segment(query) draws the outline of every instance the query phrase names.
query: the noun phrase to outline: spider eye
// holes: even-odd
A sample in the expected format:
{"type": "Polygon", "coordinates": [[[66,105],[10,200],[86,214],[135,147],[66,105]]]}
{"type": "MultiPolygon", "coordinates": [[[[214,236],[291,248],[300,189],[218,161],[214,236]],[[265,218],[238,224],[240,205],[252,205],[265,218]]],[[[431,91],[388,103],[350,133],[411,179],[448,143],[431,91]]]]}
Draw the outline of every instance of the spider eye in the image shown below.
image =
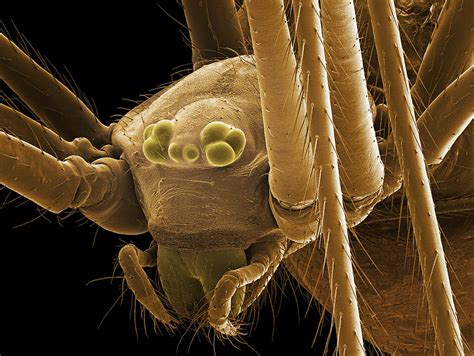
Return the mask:
{"type": "Polygon", "coordinates": [[[246,138],[244,132],[241,130],[219,121],[215,121],[206,125],[201,132],[201,141],[204,147],[207,159],[209,164],[216,167],[224,167],[234,162],[242,153],[246,143],[246,138]]]}
{"type": "Polygon", "coordinates": [[[146,140],[151,136],[152,131],[154,127],[154,124],[147,126],[144,131],[143,133],[143,137],[145,141],[146,140]]]}
{"type": "Polygon", "coordinates": [[[168,146],[173,135],[175,124],[176,123],[170,120],[161,120],[155,124],[152,130],[151,135],[158,139],[163,146],[168,146]]]}
{"type": "Polygon", "coordinates": [[[246,143],[246,138],[244,133],[241,129],[234,128],[226,135],[225,140],[233,149],[237,157],[238,156],[242,153],[246,143]]]}
{"type": "Polygon", "coordinates": [[[232,128],[231,126],[222,122],[218,121],[214,121],[206,125],[201,132],[201,141],[204,146],[211,143],[219,140],[223,140],[228,133],[232,128]]]}
{"type": "Polygon", "coordinates": [[[196,161],[199,157],[199,151],[198,147],[194,144],[187,144],[183,149],[183,156],[184,160],[191,163],[196,161]]]}
{"type": "Polygon", "coordinates": [[[143,145],[143,152],[145,156],[150,162],[155,163],[160,163],[166,160],[167,154],[167,149],[153,136],[149,136],[145,141],[143,145]]]}
{"type": "Polygon", "coordinates": [[[219,141],[207,145],[205,148],[206,156],[209,163],[213,166],[219,167],[223,167],[228,165],[235,161],[236,156],[234,151],[232,147],[227,142],[223,141],[219,141]]]}
{"type": "MultiPolygon", "coordinates": [[[[146,158],[153,163],[160,163],[167,160],[169,152],[170,143],[174,130],[175,122],[170,120],[165,119],[146,127],[143,134],[145,142],[143,144],[143,151],[146,158]]],[[[176,149],[171,151],[178,157],[179,152],[176,149]]]]}
{"type": "Polygon", "coordinates": [[[175,143],[171,143],[169,146],[168,150],[168,154],[171,159],[176,162],[180,162],[183,161],[183,149],[182,145],[175,143]]]}

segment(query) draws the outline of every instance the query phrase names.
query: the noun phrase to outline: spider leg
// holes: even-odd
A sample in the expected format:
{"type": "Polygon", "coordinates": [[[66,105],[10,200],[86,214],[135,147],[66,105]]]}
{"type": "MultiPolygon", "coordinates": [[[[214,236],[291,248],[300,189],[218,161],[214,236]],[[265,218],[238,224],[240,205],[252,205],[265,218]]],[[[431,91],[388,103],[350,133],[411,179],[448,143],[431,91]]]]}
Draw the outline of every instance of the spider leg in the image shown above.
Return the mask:
{"type": "Polygon", "coordinates": [[[183,5],[186,19],[189,29],[192,45],[192,57],[194,71],[204,65],[222,59],[233,57],[237,55],[246,54],[246,50],[241,26],[238,18],[234,0],[206,0],[202,1],[188,0],[183,0],[183,5]]]}
{"type": "Polygon", "coordinates": [[[42,68],[25,53],[4,35],[0,33],[0,76],[17,95],[22,99],[41,120],[48,127],[66,139],[71,140],[77,137],[86,137],[98,148],[110,142],[109,129],[101,123],[83,102],[64,85],[48,72],[42,68]]]}
{"type": "Polygon", "coordinates": [[[150,267],[156,265],[157,258],[156,249],[152,249],[156,253],[150,253],[153,251],[142,251],[132,244],[122,247],[119,253],[119,262],[124,272],[128,287],[134,294],[136,298],[156,319],[165,324],[172,327],[176,321],[166,310],[159,297],[156,293],[148,277],[142,267],[150,267]]]}
{"type": "MultiPolygon", "coordinates": [[[[244,302],[242,305],[242,311],[246,310],[249,307],[253,304],[265,289],[272,277],[275,273],[279,266],[282,260],[279,255],[277,257],[274,252],[281,253],[275,250],[269,252],[274,254],[270,259],[272,260],[271,264],[266,273],[261,276],[258,280],[248,286],[247,289],[244,302]]],[[[263,247],[257,244],[250,246],[249,252],[250,256],[261,253],[261,251],[256,252],[255,254],[254,250],[258,250],[263,247]]],[[[284,246],[282,241],[281,248],[284,248],[285,254],[283,258],[286,256],[287,248],[288,244],[286,242],[284,246]]],[[[251,257],[251,261],[253,261],[253,257],[251,257]]]]}
{"type": "Polygon", "coordinates": [[[293,218],[298,218],[302,210],[313,205],[316,195],[316,187],[313,171],[314,155],[308,132],[308,124],[305,117],[307,110],[297,64],[288,27],[285,21],[285,7],[282,1],[263,2],[257,1],[247,1],[246,4],[254,49],[261,100],[265,139],[270,169],[268,182],[271,190],[270,203],[274,217],[287,238],[298,242],[312,236],[313,232],[306,223],[295,228],[291,222],[293,218]]]}
{"type": "Polygon", "coordinates": [[[387,2],[383,1],[369,0],[368,4],[379,62],[381,75],[388,105],[390,122],[393,129],[393,135],[398,155],[413,228],[431,318],[435,331],[437,346],[441,353],[451,355],[464,354],[462,340],[443,247],[434,204],[418,130],[416,126],[414,107],[409,89],[409,85],[398,26],[394,1],[387,2]]]}
{"type": "MultiPolygon", "coordinates": [[[[321,18],[324,38],[324,48],[327,62],[326,69],[331,95],[332,120],[335,127],[335,141],[339,164],[342,192],[346,197],[358,200],[377,193],[382,187],[384,176],[384,168],[381,160],[372,119],[371,104],[367,90],[367,84],[363,67],[362,54],[360,48],[354,3],[350,2],[337,0],[327,1],[321,0],[321,13],[316,15],[321,18]]],[[[304,65],[317,58],[312,57],[314,50],[310,40],[305,40],[303,36],[318,36],[305,19],[305,15],[300,12],[311,10],[303,6],[303,1],[293,1],[295,12],[299,14],[297,33],[300,56],[302,56],[303,70],[306,74],[302,76],[304,88],[311,88],[312,82],[320,80],[306,69],[312,65],[304,65]]],[[[310,123],[311,138],[318,128],[314,127],[316,120],[312,119],[310,123]]],[[[310,97],[311,93],[306,96],[310,97]]]]}
{"type": "Polygon", "coordinates": [[[238,20],[239,18],[240,25],[242,29],[243,37],[246,49],[248,54],[252,54],[253,52],[249,25],[247,13],[246,6],[245,2],[243,2],[241,7],[238,9],[237,14],[238,20]]]}
{"type": "Polygon", "coordinates": [[[423,148],[424,156],[427,164],[436,164],[441,162],[448,151],[454,143],[472,121],[474,117],[474,83],[474,65],[472,65],[446,88],[438,96],[429,106],[417,121],[417,125],[420,132],[420,137],[423,148]]]}
{"type": "Polygon", "coordinates": [[[83,157],[86,161],[91,161],[109,155],[106,151],[100,150],[94,147],[89,140],[83,137],[79,137],[70,142],[65,140],[60,136],[40,123],[4,104],[0,104],[0,129],[24,141],[36,146],[55,157],[62,159],[72,155],[77,155],[83,157]]]}
{"type": "MultiPolygon", "coordinates": [[[[419,134],[426,165],[433,165],[442,163],[445,156],[461,136],[465,136],[469,134],[468,128],[472,121],[473,117],[473,107],[474,93],[471,88],[474,84],[474,66],[471,66],[454,81],[443,91],[437,97],[429,106],[418,119],[416,123],[419,134]]],[[[381,151],[392,152],[394,159],[388,160],[386,153],[384,157],[386,168],[393,172],[397,175],[401,176],[400,168],[395,150],[395,142],[392,134],[386,142],[382,143],[381,151]]],[[[383,186],[385,191],[389,190],[387,186],[383,186]]],[[[468,156],[469,150],[465,150],[468,156]]]]}
{"type": "Polygon", "coordinates": [[[48,210],[57,214],[67,208],[79,208],[84,215],[105,229],[118,233],[129,234],[140,234],[147,231],[147,223],[136,197],[133,183],[128,164],[124,161],[106,157],[89,163],[79,156],[70,156],[63,160],[59,160],[34,146],[4,132],[0,132],[0,183],[15,191],[48,210]]]}
{"type": "MultiPolygon", "coordinates": [[[[286,247],[286,240],[282,235],[274,240],[256,243],[249,249],[250,261],[248,265],[235,270],[228,271],[221,277],[214,290],[214,293],[209,304],[209,322],[212,327],[223,334],[230,335],[237,335],[237,329],[228,318],[231,311],[231,301],[237,289],[248,285],[264,277],[273,266],[278,266],[283,258],[286,247]]],[[[257,287],[249,298],[254,301],[263,290],[265,285],[267,280],[257,287]]]]}
{"type": "Polygon", "coordinates": [[[466,69],[473,64],[473,56],[472,49],[473,45],[472,24],[472,15],[474,12],[474,2],[463,0],[447,0],[444,5],[436,26],[422,61],[415,84],[412,86],[411,91],[418,112],[423,112],[436,97],[454,80],[466,69]]]}

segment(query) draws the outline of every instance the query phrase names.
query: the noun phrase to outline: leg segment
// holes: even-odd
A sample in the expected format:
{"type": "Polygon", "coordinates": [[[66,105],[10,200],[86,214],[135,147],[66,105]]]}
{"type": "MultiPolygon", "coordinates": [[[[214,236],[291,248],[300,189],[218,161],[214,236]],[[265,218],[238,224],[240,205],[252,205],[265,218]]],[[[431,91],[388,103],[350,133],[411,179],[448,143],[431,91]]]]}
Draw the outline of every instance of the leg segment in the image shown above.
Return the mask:
{"type": "Polygon", "coordinates": [[[109,135],[107,127],[103,125],[78,97],[49,73],[42,68],[4,35],[0,33],[0,78],[4,80],[13,91],[18,95],[47,126],[67,140],[71,141],[77,137],[87,137],[97,148],[109,143],[109,135]]]}
{"type": "Polygon", "coordinates": [[[421,64],[416,81],[411,90],[414,100],[418,107],[417,111],[421,113],[425,110],[434,99],[454,80],[466,69],[474,63],[473,50],[474,36],[472,29],[473,23],[474,1],[464,0],[447,0],[444,5],[430,43],[426,51],[421,64]]]}
{"type": "Polygon", "coordinates": [[[474,65],[467,69],[464,73],[455,80],[443,91],[439,95],[429,106],[417,121],[417,125],[420,132],[420,137],[423,149],[425,160],[428,165],[441,163],[444,157],[454,143],[472,121],[474,117],[474,77],[474,65]]]}
{"type": "Polygon", "coordinates": [[[0,129],[20,139],[38,147],[48,153],[60,159],[66,158],[67,156],[76,155],[83,157],[85,160],[90,161],[106,156],[107,153],[94,147],[89,140],[83,137],[77,138],[72,142],[67,141],[61,138],[58,134],[23,114],[5,105],[0,104],[0,129]]]}
{"type": "Polygon", "coordinates": [[[128,165],[125,161],[108,158],[102,158],[89,164],[79,156],[70,156],[62,162],[45,152],[4,132],[0,132],[0,183],[15,191],[50,211],[58,213],[69,207],[74,208],[79,208],[84,215],[104,228],[114,232],[126,234],[139,234],[147,231],[147,223],[136,197],[133,183],[128,165]]]}
{"type": "Polygon", "coordinates": [[[246,54],[245,44],[242,31],[235,6],[234,0],[183,0],[183,5],[187,24],[189,28],[192,45],[193,68],[196,70],[206,64],[219,60],[232,57],[239,55],[246,54]]]}
{"type": "MultiPolygon", "coordinates": [[[[308,74],[309,80],[304,81],[304,88],[306,93],[309,110],[309,120],[312,124],[311,140],[315,145],[315,168],[317,184],[318,209],[320,213],[320,227],[323,236],[325,249],[325,260],[327,267],[331,294],[333,318],[336,326],[338,341],[338,350],[340,355],[364,355],[363,341],[350,247],[347,228],[347,222],[343,204],[341,184],[339,172],[333,121],[324,48],[318,1],[305,0],[300,2],[301,17],[297,32],[300,41],[306,45],[302,64],[304,72],[308,74]]],[[[352,6],[351,2],[346,2],[346,6],[352,6]]],[[[357,30],[354,25],[353,30],[356,36],[357,30]]]]}
{"type": "MultiPolygon", "coordinates": [[[[295,57],[288,27],[285,21],[285,8],[282,0],[265,1],[249,0],[246,4],[255,56],[264,125],[266,146],[270,165],[269,182],[271,194],[282,207],[289,211],[295,211],[297,216],[299,210],[311,205],[316,198],[315,183],[312,177],[313,152],[309,141],[308,126],[305,118],[306,108],[295,57]]],[[[307,236],[296,236],[293,229],[285,229],[284,225],[279,225],[288,238],[298,240],[307,238],[307,236]]],[[[270,202],[275,217],[278,213],[274,209],[272,198],[270,202]]]]}
{"type": "MultiPolygon", "coordinates": [[[[458,78],[449,85],[430,105],[418,119],[416,123],[420,138],[424,158],[427,165],[438,165],[435,169],[447,164],[443,159],[453,147],[457,143],[458,147],[465,141],[469,142],[470,138],[470,130],[469,126],[472,122],[473,116],[473,105],[472,105],[474,93],[471,89],[474,83],[474,68],[472,65],[458,78]]],[[[382,145],[381,151],[392,152],[395,159],[389,160],[385,159],[385,165],[388,170],[393,172],[397,175],[401,175],[401,170],[397,155],[395,151],[395,142],[394,137],[392,134],[382,145]]],[[[463,150],[469,157],[469,148],[463,150]]],[[[466,168],[470,164],[465,164],[466,168]]]]}
{"type": "MultiPolygon", "coordinates": [[[[331,104],[334,125],[338,131],[335,137],[342,183],[342,190],[345,195],[358,200],[378,192],[382,186],[384,174],[384,169],[379,152],[373,124],[359,40],[354,3],[346,0],[332,0],[330,1],[321,1],[321,16],[324,32],[324,46],[327,62],[328,80],[331,91],[331,104]]],[[[305,19],[305,11],[311,11],[311,8],[300,8],[301,1],[294,0],[295,13],[300,13],[301,21],[296,22],[300,24],[297,32],[300,54],[303,58],[303,80],[311,82],[320,79],[310,75],[308,69],[308,61],[304,57],[314,58],[314,48],[310,46],[310,40],[308,36],[315,36],[314,31],[305,19]]],[[[309,126],[314,126],[314,119],[309,126]]],[[[304,87],[310,88],[311,84],[304,87]]]]}
{"type": "Polygon", "coordinates": [[[130,244],[123,247],[119,253],[119,262],[124,272],[128,287],[134,294],[137,300],[159,321],[169,326],[173,326],[175,321],[171,315],[167,312],[142,267],[152,266],[156,264],[156,253],[152,255],[149,251],[142,251],[133,245],[130,244]]]}
{"type": "Polygon", "coordinates": [[[435,331],[439,351],[444,355],[454,355],[463,354],[463,346],[458,322],[442,243],[428,177],[420,142],[419,133],[416,126],[414,109],[411,98],[396,15],[394,1],[369,0],[368,3],[384,89],[386,95],[389,111],[389,115],[403,177],[422,272],[424,285],[426,289],[431,318],[435,331]]]}
{"type": "Polygon", "coordinates": [[[254,244],[249,248],[248,252],[251,257],[249,261],[253,262],[256,258],[256,256],[262,255],[265,251],[266,247],[270,261],[271,261],[270,266],[265,274],[264,274],[256,281],[247,286],[245,299],[242,308],[242,312],[252,305],[265,289],[274,274],[278,268],[282,260],[286,255],[288,243],[286,237],[282,236],[282,239],[278,238],[277,243],[273,242],[262,242],[263,246],[259,244],[254,244]],[[283,250],[283,257],[279,257],[283,250]]]}
{"type": "MultiPolygon", "coordinates": [[[[249,250],[250,257],[250,261],[249,265],[227,272],[221,277],[214,290],[214,293],[210,301],[209,308],[209,321],[210,325],[220,332],[227,335],[237,335],[237,328],[228,320],[231,310],[231,301],[237,290],[259,280],[274,266],[279,264],[283,258],[286,247],[286,242],[284,237],[278,237],[276,240],[263,242],[254,244],[249,250]]],[[[255,293],[251,298],[256,299],[263,289],[257,288],[255,293]]]]}

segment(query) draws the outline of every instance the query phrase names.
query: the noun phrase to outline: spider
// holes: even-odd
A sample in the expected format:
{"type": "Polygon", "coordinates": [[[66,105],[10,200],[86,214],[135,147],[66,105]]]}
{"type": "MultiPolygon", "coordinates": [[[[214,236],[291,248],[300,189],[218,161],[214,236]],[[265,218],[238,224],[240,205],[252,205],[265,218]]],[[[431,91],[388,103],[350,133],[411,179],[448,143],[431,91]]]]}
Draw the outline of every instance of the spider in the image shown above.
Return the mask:
{"type": "MultiPolygon", "coordinates": [[[[2,145],[5,168],[22,170],[37,162],[45,162],[37,168],[48,167],[46,178],[38,177],[42,184],[51,184],[40,189],[22,186],[28,179],[20,182],[7,177],[1,182],[56,213],[70,206],[77,207],[89,218],[105,228],[120,233],[135,234],[150,230],[156,242],[146,252],[128,244],[121,250],[120,261],[129,286],[143,305],[159,320],[166,324],[173,324],[175,318],[165,308],[140,268],[158,263],[161,281],[172,307],[181,317],[192,316],[206,299],[209,303],[209,323],[219,332],[232,335],[237,331],[229,316],[239,314],[239,309],[248,307],[260,293],[283,257],[290,256],[288,264],[304,285],[309,283],[291,253],[330,231],[324,229],[324,222],[332,215],[315,203],[314,192],[317,180],[313,182],[309,147],[317,146],[302,109],[289,113],[297,118],[289,134],[298,138],[292,147],[278,147],[278,133],[288,137],[288,129],[267,125],[273,104],[281,110],[290,110],[275,101],[265,102],[267,88],[271,87],[271,78],[255,58],[241,53],[247,50],[240,41],[232,42],[231,51],[243,56],[215,62],[222,56],[229,57],[230,53],[207,52],[200,39],[192,36],[205,28],[198,22],[200,10],[185,2],[194,48],[193,58],[195,72],[131,111],[119,122],[106,128],[100,125],[84,106],[75,111],[72,107],[78,105],[75,97],[69,97],[72,114],[82,115],[84,126],[61,125],[61,120],[53,121],[55,113],[66,110],[64,106],[47,115],[41,113],[41,105],[54,108],[40,101],[39,106],[17,79],[18,67],[3,78],[46,124],[66,138],[85,137],[68,144],[49,133],[47,146],[36,141],[19,127],[7,127],[19,138],[39,144],[41,151],[4,133],[2,145]],[[191,285],[199,280],[188,302],[173,283],[178,279],[191,285]],[[71,188],[54,197],[49,194],[65,184],[73,184],[71,188]],[[63,170],[69,179],[47,180],[63,170]],[[65,163],[60,163],[52,156],[62,150],[65,163]],[[227,265],[212,271],[221,261],[224,254],[227,265]],[[255,71],[270,82],[258,81],[255,71]],[[299,157],[293,163],[288,157],[299,157]]],[[[403,168],[393,162],[394,150],[389,139],[379,144],[387,149],[384,164],[392,169],[385,172],[384,191],[379,185],[369,194],[353,189],[345,188],[347,221],[354,226],[363,221],[376,204],[399,189],[403,168]]],[[[12,64],[33,68],[30,61],[10,41],[4,41],[10,70],[12,64]]],[[[299,78],[287,75],[285,79],[297,89],[280,101],[294,100],[294,107],[302,105],[298,95],[304,93],[299,78]]],[[[258,6],[248,2],[253,44],[258,43],[259,26],[265,22],[261,17],[252,24],[253,14],[258,18],[258,6]]],[[[59,105],[66,105],[69,93],[61,87],[59,105]]],[[[5,115],[19,116],[25,123],[28,119],[7,108],[3,108],[5,115]]],[[[296,45],[302,60],[305,41],[296,45]]],[[[319,275],[318,266],[308,275],[312,278],[319,275]]],[[[336,318],[336,326],[345,332],[342,322],[336,318]]],[[[435,152],[434,159],[446,153],[435,152]]],[[[295,12],[297,20],[305,15],[295,12]]],[[[361,340],[361,332],[355,332],[356,337],[361,340]]],[[[257,58],[268,58],[257,52],[257,58]]],[[[58,84],[51,80],[51,88],[58,84]]]]}

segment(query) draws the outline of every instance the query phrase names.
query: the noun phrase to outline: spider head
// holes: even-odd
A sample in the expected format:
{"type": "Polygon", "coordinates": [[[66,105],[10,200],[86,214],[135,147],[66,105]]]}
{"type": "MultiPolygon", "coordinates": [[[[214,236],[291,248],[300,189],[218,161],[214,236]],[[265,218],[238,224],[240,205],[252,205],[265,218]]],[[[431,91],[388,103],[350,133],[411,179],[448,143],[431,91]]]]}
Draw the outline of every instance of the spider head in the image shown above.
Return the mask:
{"type": "Polygon", "coordinates": [[[258,89],[254,64],[242,60],[223,61],[206,66],[176,83],[160,95],[129,113],[122,130],[115,130],[113,138],[123,151],[123,157],[129,162],[135,182],[137,195],[148,220],[149,231],[160,245],[180,249],[220,250],[247,247],[276,227],[268,202],[268,165],[258,89]]]}

